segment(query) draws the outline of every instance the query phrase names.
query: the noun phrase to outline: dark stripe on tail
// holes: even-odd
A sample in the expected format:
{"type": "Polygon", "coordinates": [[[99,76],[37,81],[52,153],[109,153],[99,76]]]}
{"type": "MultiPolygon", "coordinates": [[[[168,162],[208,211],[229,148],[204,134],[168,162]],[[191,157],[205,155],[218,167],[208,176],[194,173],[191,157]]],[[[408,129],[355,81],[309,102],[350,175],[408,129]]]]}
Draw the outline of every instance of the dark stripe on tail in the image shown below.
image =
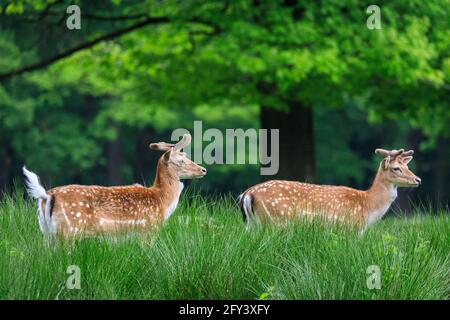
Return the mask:
{"type": "Polygon", "coordinates": [[[252,211],[254,199],[253,195],[247,195],[244,193],[240,195],[238,199],[238,204],[241,211],[243,217],[244,223],[248,223],[248,217],[250,217],[250,214],[253,214],[253,209],[252,211]],[[244,200],[246,197],[250,197],[250,204],[251,204],[249,212],[246,212],[246,209],[244,205],[244,200]]]}
{"type": "Polygon", "coordinates": [[[247,219],[244,208],[243,203],[244,194],[241,194],[238,198],[238,205],[241,211],[243,218],[245,224],[247,221],[247,219]]]}
{"type": "Polygon", "coordinates": [[[54,196],[49,196],[49,200],[47,201],[51,201],[50,204],[50,209],[49,214],[51,218],[53,214],[54,205],[55,203],[54,199],[54,196]]]}

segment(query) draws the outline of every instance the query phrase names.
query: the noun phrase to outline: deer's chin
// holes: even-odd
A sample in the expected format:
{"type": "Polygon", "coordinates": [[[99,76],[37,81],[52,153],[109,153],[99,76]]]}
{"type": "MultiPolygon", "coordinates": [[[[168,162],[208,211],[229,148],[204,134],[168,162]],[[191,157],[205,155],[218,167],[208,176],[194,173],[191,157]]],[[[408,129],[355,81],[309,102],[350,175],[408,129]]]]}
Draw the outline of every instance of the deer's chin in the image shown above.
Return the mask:
{"type": "Polygon", "coordinates": [[[405,182],[403,183],[398,183],[394,184],[398,187],[407,188],[416,188],[421,184],[417,183],[411,183],[405,182]]]}
{"type": "Polygon", "coordinates": [[[178,178],[184,180],[191,179],[199,179],[204,177],[206,175],[204,174],[199,174],[201,175],[187,176],[181,176],[178,178]]]}

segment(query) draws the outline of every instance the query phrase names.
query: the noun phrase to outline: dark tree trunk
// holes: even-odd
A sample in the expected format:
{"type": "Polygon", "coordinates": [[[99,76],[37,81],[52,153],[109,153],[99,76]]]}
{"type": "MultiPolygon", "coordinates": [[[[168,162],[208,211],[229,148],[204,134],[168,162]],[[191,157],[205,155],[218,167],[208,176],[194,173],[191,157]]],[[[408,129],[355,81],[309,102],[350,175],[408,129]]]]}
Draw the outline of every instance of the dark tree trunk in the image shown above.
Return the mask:
{"type": "Polygon", "coordinates": [[[123,164],[123,156],[122,135],[121,130],[118,125],[114,125],[117,130],[117,138],[109,142],[108,147],[108,163],[107,167],[108,183],[111,185],[118,185],[122,184],[123,180],[122,174],[123,164]]]}
{"type": "Polygon", "coordinates": [[[433,201],[438,207],[444,205],[448,205],[450,194],[448,182],[450,178],[450,161],[449,163],[450,155],[450,139],[446,138],[441,138],[439,140],[437,149],[435,153],[434,176],[434,184],[433,201]]]}
{"type": "Polygon", "coordinates": [[[153,178],[156,171],[156,165],[159,158],[162,154],[161,152],[157,152],[149,150],[149,143],[154,142],[160,141],[160,138],[156,136],[155,130],[150,127],[142,130],[136,133],[136,141],[133,158],[133,165],[134,179],[139,183],[148,185],[151,184],[153,178]]]}
{"type": "MultiPolygon", "coordinates": [[[[261,128],[266,129],[280,129],[279,154],[279,170],[277,174],[273,176],[263,176],[264,180],[277,179],[281,179],[312,182],[316,182],[316,174],[315,151],[314,145],[315,141],[313,120],[313,109],[304,106],[301,102],[292,102],[288,104],[288,112],[286,112],[266,107],[262,107],[260,112],[261,128]]],[[[271,150],[269,137],[268,150],[271,150]]]]}
{"type": "MultiPolygon", "coordinates": [[[[399,209],[404,212],[410,213],[412,208],[411,207],[412,203],[416,202],[418,191],[418,189],[412,188],[399,188],[398,195],[399,193],[398,199],[396,202],[399,209]]],[[[399,148],[403,148],[406,150],[414,149],[417,154],[420,142],[424,138],[419,130],[412,130],[407,133],[406,137],[405,146],[399,146],[399,148]]],[[[421,176],[420,172],[414,172],[419,176],[421,176]]]]}
{"type": "Polygon", "coordinates": [[[3,192],[8,192],[10,191],[11,181],[11,159],[8,155],[4,155],[0,157],[0,200],[2,197],[3,192]]]}
{"type": "Polygon", "coordinates": [[[399,188],[399,196],[395,204],[403,211],[410,212],[412,208],[422,202],[426,204],[430,203],[434,209],[447,205],[450,196],[448,182],[450,178],[450,164],[448,160],[450,156],[450,148],[445,147],[449,145],[449,140],[445,138],[439,138],[436,150],[425,152],[418,151],[418,147],[423,138],[423,136],[419,130],[411,130],[407,135],[406,140],[405,149],[413,149],[416,151],[413,162],[417,169],[412,171],[422,178],[422,185],[418,188],[399,188]]]}

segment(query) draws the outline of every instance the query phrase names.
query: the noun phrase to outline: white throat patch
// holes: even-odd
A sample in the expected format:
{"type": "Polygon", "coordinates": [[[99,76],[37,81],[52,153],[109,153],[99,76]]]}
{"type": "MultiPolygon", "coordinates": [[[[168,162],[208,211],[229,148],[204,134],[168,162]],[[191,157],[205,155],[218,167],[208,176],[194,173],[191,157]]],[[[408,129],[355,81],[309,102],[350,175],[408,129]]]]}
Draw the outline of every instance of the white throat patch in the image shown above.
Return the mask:
{"type": "Polygon", "coordinates": [[[392,202],[396,199],[398,194],[397,192],[397,188],[396,186],[392,186],[390,189],[390,193],[392,202]]]}
{"type": "Polygon", "coordinates": [[[175,199],[170,205],[167,210],[164,217],[166,221],[168,219],[169,219],[177,207],[179,200],[180,195],[184,187],[184,184],[181,182],[179,182],[179,190],[178,194],[175,199]]]}
{"type": "Polygon", "coordinates": [[[385,215],[392,203],[397,197],[397,187],[393,186],[391,186],[389,190],[390,200],[391,201],[387,203],[383,206],[371,212],[369,212],[368,217],[366,224],[366,228],[367,227],[376,222],[380,220],[385,215]]]}

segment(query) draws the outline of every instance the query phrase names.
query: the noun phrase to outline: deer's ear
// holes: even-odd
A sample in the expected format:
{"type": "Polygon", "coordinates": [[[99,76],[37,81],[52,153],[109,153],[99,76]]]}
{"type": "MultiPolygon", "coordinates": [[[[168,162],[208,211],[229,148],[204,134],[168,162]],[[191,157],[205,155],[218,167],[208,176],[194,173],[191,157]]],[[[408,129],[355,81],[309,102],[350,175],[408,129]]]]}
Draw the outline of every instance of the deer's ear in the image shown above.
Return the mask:
{"type": "Polygon", "coordinates": [[[174,144],[172,144],[164,142],[159,142],[157,143],[151,143],[149,146],[150,149],[153,150],[160,151],[164,151],[164,152],[169,150],[174,147],[174,144]]]}
{"type": "Polygon", "coordinates": [[[171,148],[167,151],[166,151],[162,157],[163,157],[163,161],[166,163],[168,163],[170,160],[173,150],[173,148],[171,148]]]}
{"type": "Polygon", "coordinates": [[[191,140],[191,135],[189,134],[184,134],[183,138],[175,145],[174,149],[177,151],[178,151],[186,147],[190,144],[191,140]]]}
{"type": "Polygon", "coordinates": [[[407,165],[413,158],[412,156],[407,156],[406,158],[405,156],[402,160],[403,164],[407,165]]]}
{"type": "Polygon", "coordinates": [[[390,161],[390,157],[389,156],[385,158],[381,161],[381,166],[383,170],[387,170],[389,166],[390,161]]]}
{"type": "Polygon", "coordinates": [[[375,150],[375,154],[380,156],[385,157],[389,156],[389,151],[386,151],[388,150],[378,148],[378,149],[375,150]]]}
{"type": "Polygon", "coordinates": [[[414,150],[408,150],[410,151],[406,151],[401,155],[405,157],[409,156],[412,156],[414,154],[414,150]]]}

